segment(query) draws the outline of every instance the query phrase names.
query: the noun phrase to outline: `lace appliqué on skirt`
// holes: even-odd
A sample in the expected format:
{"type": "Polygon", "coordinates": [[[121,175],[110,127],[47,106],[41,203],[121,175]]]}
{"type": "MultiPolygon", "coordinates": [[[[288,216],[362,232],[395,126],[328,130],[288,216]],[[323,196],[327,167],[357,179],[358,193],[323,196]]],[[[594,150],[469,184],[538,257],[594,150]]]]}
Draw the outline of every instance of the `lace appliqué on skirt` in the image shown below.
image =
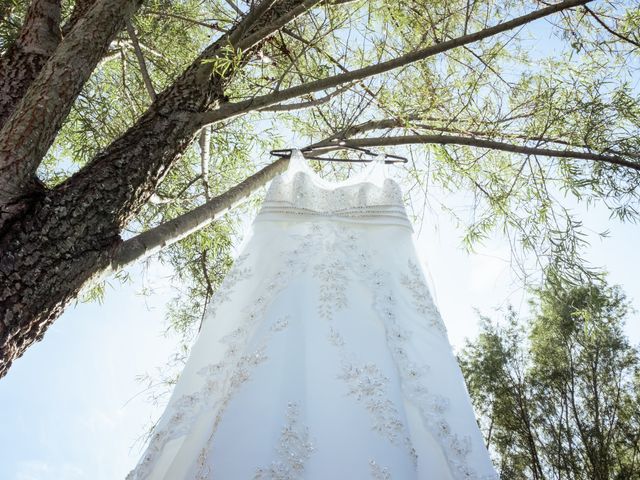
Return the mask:
{"type": "Polygon", "coordinates": [[[306,461],[308,460],[314,449],[313,443],[310,439],[308,428],[299,424],[299,407],[295,402],[289,402],[287,409],[287,423],[282,429],[280,441],[277,450],[277,460],[273,461],[269,467],[263,468],[259,468],[254,477],[254,480],[296,480],[302,478],[304,471],[306,461]]]}
{"type": "MultiPolygon", "coordinates": [[[[429,391],[428,386],[429,366],[415,363],[405,346],[413,333],[401,325],[396,316],[396,297],[400,292],[394,285],[391,274],[374,266],[375,253],[365,248],[366,243],[358,234],[347,229],[336,229],[331,233],[339,239],[335,244],[350,252],[341,258],[353,259],[340,269],[351,271],[367,282],[374,296],[374,306],[385,326],[387,342],[390,348],[401,377],[402,388],[406,395],[418,408],[426,427],[441,444],[455,478],[462,480],[484,480],[495,479],[495,476],[480,477],[469,464],[467,459],[471,449],[470,436],[453,431],[446,418],[450,403],[449,399],[429,391]]],[[[416,264],[409,259],[409,272],[401,275],[398,283],[408,290],[412,297],[414,308],[439,335],[446,337],[446,330],[439,314],[433,305],[428,289],[421,276],[416,264]]],[[[358,386],[363,392],[370,391],[373,385],[379,384],[380,380],[373,377],[358,386]]],[[[331,343],[344,346],[344,341],[334,328],[330,334],[331,343]]],[[[376,425],[391,425],[391,430],[395,429],[395,422],[389,423],[384,421],[376,425]]],[[[380,408],[380,411],[388,411],[388,406],[380,408]]],[[[352,374],[344,378],[354,378],[352,374]]]]}

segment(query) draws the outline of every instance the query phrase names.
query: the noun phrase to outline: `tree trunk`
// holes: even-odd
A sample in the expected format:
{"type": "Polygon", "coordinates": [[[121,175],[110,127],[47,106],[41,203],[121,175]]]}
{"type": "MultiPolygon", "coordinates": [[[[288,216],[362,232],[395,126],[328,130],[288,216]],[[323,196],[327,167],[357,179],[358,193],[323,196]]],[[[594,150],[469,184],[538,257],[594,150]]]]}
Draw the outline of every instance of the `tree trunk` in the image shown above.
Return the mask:
{"type": "Polygon", "coordinates": [[[118,31],[123,29],[125,19],[138,8],[142,0],[99,0],[60,44],[26,92],[0,131],[0,231],[4,224],[27,209],[30,197],[39,193],[42,188],[34,173],[50,147],[82,88],[118,31]]]}
{"type": "Polygon", "coordinates": [[[6,121],[59,44],[61,36],[66,36],[92,5],[95,0],[77,0],[69,20],[60,28],[60,0],[34,0],[30,6],[18,39],[15,43],[8,48],[5,54],[0,60],[0,129],[6,121]]]}
{"type": "Polygon", "coordinates": [[[39,73],[58,45],[61,38],[60,23],[60,0],[33,0],[29,8],[19,36],[15,43],[9,47],[6,53],[0,60],[0,127],[4,124],[13,111],[16,105],[24,95],[27,89],[39,73]]]}
{"type": "Polygon", "coordinates": [[[183,106],[179,97],[169,95],[165,100],[165,106],[148,113],[125,135],[116,141],[86,168],[56,188],[31,201],[28,210],[10,224],[0,239],[0,249],[3,253],[0,265],[3,283],[0,295],[0,353],[0,376],[5,374],[12,360],[20,356],[29,345],[42,337],[45,330],[62,312],[67,303],[76,297],[83,285],[107,266],[111,249],[120,243],[119,231],[153,192],[172,164],[190,144],[195,127],[191,127],[188,113],[178,111],[183,106]],[[150,169],[140,160],[145,157],[154,159],[154,168],[150,169]]]}

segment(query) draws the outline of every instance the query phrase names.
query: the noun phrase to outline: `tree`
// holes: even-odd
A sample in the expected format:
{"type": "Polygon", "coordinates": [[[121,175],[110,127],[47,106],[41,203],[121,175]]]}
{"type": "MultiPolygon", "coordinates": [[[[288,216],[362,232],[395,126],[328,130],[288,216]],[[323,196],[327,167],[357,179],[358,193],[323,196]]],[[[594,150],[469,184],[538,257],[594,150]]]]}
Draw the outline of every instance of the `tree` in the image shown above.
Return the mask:
{"type": "MultiPolygon", "coordinates": [[[[0,90],[3,122],[0,133],[0,376],[47,328],[82,290],[143,256],[158,253],[181,267],[192,294],[185,299],[199,313],[228,265],[233,221],[220,215],[262,186],[287,166],[279,160],[250,176],[252,150],[282,143],[278,135],[264,135],[265,121],[277,131],[285,127],[316,140],[329,151],[336,139],[350,138],[362,145],[421,145],[430,153],[429,162],[413,163],[410,173],[422,187],[430,180],[475,194],[476,215],[465,236],[471,245],[493,229],[503,228],[526,252],[568,274],[579,263],[580,224],[555,197],[555,189],[566,189],[580,199],[605,202],[621,219],[637,219],[639,102],[630,81],[637,69],[639,16],[637,7],[617,0],[586,8],[591,0],[567,0],[551,5],[483,0],[390,2],[291,0],[234,1],[112,0],[79,1],[33,0],[27,8],[11,0],[3,0],[2,10],[8,21],[1,31],[0,90]],[[528,56],[518,35],[542,18],[555,18],[554,31],[563,37],[560,55],[542,63],[528,56]],[[506,69],[519,72],[515,79],[505,77],[506,69]]],[[[177,305],[176,315],[190,332],[198,317],[177,305]]]]}
{"type": "Polygon", "coordinates": [[[460,356],[460,361],[475,408],[481,417],[480,424],[488,446],[501,470],[501,478],[562,479],[639,479],[640,474],[640,354],[623,334],[623,324],[629,313],[627,301],[619,288],[599,284],[569,285],[548,284],[537,292],[534,314],[531,320],[521,323],[513,311],[509,311],[505,322],[496,324],[485,318],[480,336],[465,346],[460,356]]]}

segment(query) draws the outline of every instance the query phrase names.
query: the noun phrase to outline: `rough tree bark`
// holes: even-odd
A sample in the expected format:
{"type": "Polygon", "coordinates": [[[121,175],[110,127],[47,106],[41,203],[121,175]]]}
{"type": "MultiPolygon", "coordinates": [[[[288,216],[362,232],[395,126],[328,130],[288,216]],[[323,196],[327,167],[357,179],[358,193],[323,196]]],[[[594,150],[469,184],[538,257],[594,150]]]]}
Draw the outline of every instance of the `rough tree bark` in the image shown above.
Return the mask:
{"type": "MultiPolygon", "coordinates": [[[[117,257],[121,244],[120,231],[148,200],[169,170],[207,122],[225,119],[316,91],[338,86],[425,58],[425,51],[402,57],[402,61],[382,63],[382,68],[372,67],[275,93],[267,97],[259,97],[257,102],[228,103],[224,91],[234,72],[231,68],[222,75],[212,70],[212,64],[204,61],[229,56],[230,51],[243,50],[243,59],[248,59],[254,46],[315,4],[320,0],[265,0],[257,5],[226,35],[206,49],[175,83],[159,94],[147,112],[126,132],[92,160],[87,166],[57,187],[30,198],[22,215],[13,218],[0,233],[0,376],[5,375],[13,360],[20,356],[32,342],[40,339],[48,327],[91,278],[107,270],[117,257]]],[[[568,0],[497,28],[488,29],[489,33],[466,36],[462,42],[445,42],[428,53],[434,54],[523,24],[567,8],[586,3],[591,0],[568,0]]],[[[38,148],[30,146],[30,154],[24,156],[27,164],[36,164],[38,148]]],[[[97,8],[97,4],[69,35],[74,35],[97,8]]],[[[0,134],[0,144],[15,142],[4,130],[0,134]]],[[[0,170],[0,181],[16,183],[0,170]]],[[[195,218],[195,227],[203,222],[195,218]]]]}
{"type": "Polygon", "coordinates": [[[0,127],[4,124],[18,103],[57,47],[62,37],[67,35],[94,2],[94,0],[77,0],[68,21],[60,28],[60,0],[33,0],[30,6],[18,39],[0,59],[0,127]]]}
{"type": "Polygon", "coordinates": [[[124,26],[125,20],[141,6],[142,0],[99,0],[80,20],[55,50],[0,130],[0,232],[4,224],[28,209],[29,197],[41,195],[43,188],[35,175],[38,166],[51,145],[78,95],[115,36],[124,26]]]}
{"type": "Polygon", "coordinates": [[[24,23],[17,40],[10,47],[0,61],[0,126],[3,125],[46,62],[55,50],[61,40],[60,19],[60,0],[34,0],[29,7],[24,23]]]}

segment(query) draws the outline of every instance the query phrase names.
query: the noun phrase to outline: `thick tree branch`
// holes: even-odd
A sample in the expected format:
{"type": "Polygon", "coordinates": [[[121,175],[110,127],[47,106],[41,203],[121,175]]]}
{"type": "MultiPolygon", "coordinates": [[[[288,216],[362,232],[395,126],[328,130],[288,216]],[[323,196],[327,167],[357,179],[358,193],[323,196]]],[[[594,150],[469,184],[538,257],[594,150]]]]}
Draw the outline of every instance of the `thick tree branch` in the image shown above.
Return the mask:
{"type": "Polygon", "coordinates": [[[201,167],[201,175],[206,201],[210,200],[209,170],[210,153],[211,131],[211,126],[205,126],[200,133],[199,140],[201,167]]]}
{"type": "MultiPolygon", "coordinates": [[[[447,133],[461,134],[466,138],[491,140],[492,136],[499,138],[507,138],[524,141],[557,144],[589,151],[595,150],[592,147],[542,135],[528,135],[498,131],[486,131],[455,128],[421,123],[427,121],[443,123],[447,123],[444,119],[425,117],[421,115],[412,115],[402,118],[391,118],[376,120],[372,120],[346,128],[332,137],[336,139],[351,137],[368,131],[377,130],[408,129],[437,131],[447,133]]],[[[627,157],[640,160],[640,152],[625,152],[614,149],[607,149],[601,152],[609,157],[627,157]]]]}
{"type": "Polygon", "coordinates": [[[325,90],[369,77],[381,74],[412,63],[428,58],[437,54],[493,36],[569,8],[588,3],[594,0],[566,0],[555,5],[544,8],[474,33],[436,44],[396,58],[391,60],[334,76],[303,84],[262,96],[239,102],[225,104],[216,110],[199,115],[199,122],[203,125],[216,122],[277,104],[303,95],[325,90]]]}
{"type": "Polygon", "coordinates": [[[18,105],[0,131],[0,228],[6,218],[14,216],[25,206],[13,206],[20,198],[41,191],[35,177],[35,172],[45,154],[53,142],[74,101],[97,64],[103,56],[116,33],[122,29],[124,22],[139,6],[142,0],[99,0],[81,19],[60,44],[35,80],[29,87],[18,105]]]}
{"type": "Polygon", "coordinates": [[[114,251],[110,266],[112,271],[116,271],[135,261],[156,253],[163,248],[177,242],[190,234],[203,228],[215,220],[263,186],[274,177],[285,170],[288,165],[288,159],[279,159],[260,170],[226,192],[214,198],[193,210],[138,235],[124,242],[114,251]]]}
{"type": "MultiPolygon", "coordinates": [[[[568,150],[553,149],[516,145],[497,141],[468,137],[448,135],[406,135],[398,136],[350,139],[348,144],[359,147],[392,146],[415,144],[429,144],[452,145],[469,146],[521,154],[595,161],[621,166],[635,170],[640,172],[640,162],[632,162],[618,156],[568,150]]],[[[322,142],[314,145],[320,146],[326,145],[327,152],[338,147],[322,142]]]]}
{"type": "Polygon", "coordinates": [[[51,55],[58,45],[61,39],[60,22],[60,0],[33,0],[30,6],[23,26],[21,30],[20,35],[16,43],[27,52],[32,52],[47,56],[51,55]]]}

